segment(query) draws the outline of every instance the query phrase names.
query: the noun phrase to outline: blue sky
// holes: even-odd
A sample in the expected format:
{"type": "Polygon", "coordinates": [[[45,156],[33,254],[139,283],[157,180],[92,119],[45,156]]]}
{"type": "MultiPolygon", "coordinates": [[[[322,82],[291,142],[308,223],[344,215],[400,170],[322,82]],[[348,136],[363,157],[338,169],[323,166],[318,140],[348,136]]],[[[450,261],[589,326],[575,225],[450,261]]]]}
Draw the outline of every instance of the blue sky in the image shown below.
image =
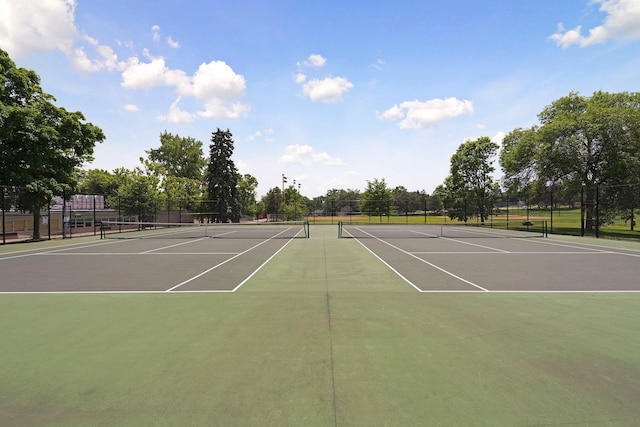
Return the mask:
{"type": "Polygon", "coordinates": [[[506,132],[537,123],[537,115],[545,106],[574,90],[586,96],[598,90],[613,92],[640,90],[640,2],[636,0],[525,0],[325,1],[97,0],[0,0],[0,45],[19,66],[35,70],[41,76],[43,89],[56,97],[58,105],[83,112],[88,120],[103,129],[108,139],[95,148],[95,161],[86,168],[135,168],[147,149],[159,147],[159,134],[165,131],[202,140],[206,156],[212,131],[229,128],[235,140],[234,160],[241,173],[252,173],[259,181],[259,197],[282,182],[282,174],[300,184],[302,195],[317,197],[332,188],[365,190],[368,180],[384,178],[389,186],[432,192],[448,175],[451,155],[468,138],[489,136],[499,143],[506,132]]]}

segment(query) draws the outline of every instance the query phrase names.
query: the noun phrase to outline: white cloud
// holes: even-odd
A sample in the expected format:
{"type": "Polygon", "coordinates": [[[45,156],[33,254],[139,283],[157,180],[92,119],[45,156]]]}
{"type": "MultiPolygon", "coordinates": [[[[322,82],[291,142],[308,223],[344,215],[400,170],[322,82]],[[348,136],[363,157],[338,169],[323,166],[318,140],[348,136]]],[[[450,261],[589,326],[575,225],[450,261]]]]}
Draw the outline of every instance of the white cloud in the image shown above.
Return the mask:
{"type": "Polygon", "coordinates": [[[189,96],[193,90],[192,96],[202,101],[205,106],[205,111],[198,112],[199,116],[205,118],[238,118],[246,114],[251,108],[247,105],[233,101],[243,96],[246,88],[246,82],[243,76],[235,73],[231,67],[223,61],[214,61],[207,63],[203,63],[191,79],[191,87],[183,87],[181,91],[183,95],[189,96]]]}
{"type": "Polygon", "coordinates": [[[261,131],[261,130],[255,132],[251,135],[247,137],[248,142],[249,141],[253,141],[260,138],[264,138],[264,141],[268,142],[272,142],[273,140],[274,139],[268,137],[269,135],[273,135],[275,131],[271,128],[267,128],[267,129],[261,131]]]}
{"type": "Polygon", "coordinates": [[[72,62],[72,66],[77,70],[83,72],[96,72],[105,69],[109,71],[123,71],[126,67],[126,62],[118,62],[118,56],[111,47],[99,44],[98,40],[88,36],[82,38],[95,48],[96,52],[100,58],[98,59],[90,59],[82,46],[75,49],[69,56],[72,62]]]}
{"type": "Polygon", "coordinates": [[[73,42],[77,34],[77,30],[74,23],[76,0],[1,0],[0,5],[0,46],[9,53],[14,60],[23,58],[34,52],[44,52],[58,49],[66,53],[72,53],[73,42]]]}
{"type": "Polygon", "coordinates": [[[180,48],[180,43],[176,41],[175,42],[171,36],[168,36],[166,39],[169,46],[174,49],[180,48]]]}
{"type": "Polygon", "coordinates": [[[323,165],[332,166],[339,166],[344,164],[340,158],[331,156],[325,152],[320,153],[312,153],[311,157],[314,161],[322,163],[323,165]]]}
{"type": "Polygon", "coordinates": [[[302,73],[298,73],[296,76],[295,81],[297,84],[301,84],[305,82],[307,78],[307,76],[306,75],[302,73]]]}
{"type": "Polygon", "coordinates": [[[254,141],[256,139],[261,137],[262,136],[262,132],[260,131],[258,131],[248,137],[247,138],[248,141],[254,141]]]}
{"type": "Polygon", "coordinates": [[[308,145],[300,145],[299,144],[286,146],[284,150],[284,154],[280,158],[281,163],[293,164],[308,163],[308,158],[313,151],[312,147],[308,145]]]}
{"type": "Polygon", "coordinates": [[[567,30],[559,23],[557,32],[549,37],[559,46],[566,48],[572,45],[576,44],[582,47],[603,43],[611,39],[633,39],[640,38],[640,3],[636,0],[592,0],[593,3],[600,4],[600,11],[607,15],[604,19],[602,25],[590,29],[588,35],[582,35],[582,27],[578,25],[575,29],[567,30]]]}
{"type": "Polygon", "coordinates": [[[99,41],[96,39],[86,34],[82,36],[83,41],[84,40],[88,43],[93,46],[97,46],[99,45],[99,41]]]}
{"type": "Polygon", "coordinates": [[[195,115],[184,111],[180,109],[178,105],[182,98],[178,98],[177,100],[173,102],[167,115],[162,115],[157,117],[158,120],[163,121],[167,121],[171,123],[189,123],[195,121],[195,115]]]}
{"type": "Polygon", "coordinates": [[[339,158],[330,156],[329,154],[325,152],[319,153],[314,150],[312,146],[295,144],[285,147],[284,153],[280,158],[280,163],[291,164],[301,164],[303,165],[312,163],[318,163],[329,166],[335,166],[344,164],[339,158]]]}
{"type": "Polygon", "coordinates": [[[192,114],[180,110],[175,101],[168,115],[161,118],[174,122],[191,122],[195,117],[206,118],[239,118],[251,110],[249,106],[235,100],[243,96],[246,86],[246,82],[243,76],[235,73],[229,65],[222,61],[213,61],[201,64],[193,76],[188,76],[183,70],[175,70],[168,68],[163,57],[152,57],[149,62],[143,63],[137,58],[132,58],[123,74],[122,86],[128,89],[138,89],[147,90],[157,87],[173,87],[179,97],[194,97],[203,103],[204,109],[192,114]]]}
{"type": "Polygon", "coordinates": [[[96,72],[100,70],[99,64],[95,63],[90,59],[88,57],[82,47],[75,49],[72,55],[72,64],[73,68],[79,71],[84,72],[96,72]]]}
{"type": "Polygon", "coordinates": [[[380,58],[376,60],[376,61],[373,65],[373,67],[379,70],[382,70],[386,64],[386,62],[384,59],[380,58]]]}
{"type": "Polygon", "coordinates": [[[124,107],[125,110],[131,112],[138,112],[139,110],[138,106],[133,104],[126,104],[124,107]]]}
{"type": "Polygon", "coordinates": [[[473,111],[473,105],[471,101],[467,100],[460,100],[453,98],[427,100],[423,102],[417,100],[404,102],[399,105],[395,105],[377,116],[383,120],[397,121],[400,120],[397,125],[401,129],[418,129],[437,124],[457,116],[465,114],[471,114],[473,111]]]}
{"type": "Polygon", "coordinates": [[[171,70],[166,66],[164,58],[160,57],[152,58],[150,62],[142,62],[136,57],[131,57],[122,75],[122,86],[128,89],[137,89],[148,90],[155,87],[168,86],[174,86],[178,87],[185,86],[189,86],[189,79],[184,71],[178,70],[171,70]]]}
{"type": "Polygon", "coordinates": [[[381,114],[378,115],[381,119],[393,121],[398,120],[405,117],[404,116],[405,114],[403,108],[397,105],[394,105],[394,106],[385,111],[381,114]]]}
{"type": "Polygon", "coordinates": [[[315,67],[321,67],[325,65],[326,61],[326,59],[320,55],[317,54],[313,54],[309,56],[308,60],[311,65],[315,67]]]}
{"type": "Polygon", "coordinates": [[[326,58],[322,57],[322,55],[317,54],[313,54],[309,56],[307,60],[298,63],[298,66],[302,66],[315,67],[319,68],[324,66],[326,63],[326,58]]]}
{"type": "Polygon", "coordinates": [[[246,82],[243,76],[235,73],[231,67],[223,61],[214,61],[201,64],[192,79],[192,87],[194,96],[200,99],[218,98],[226,101],[241,96],[246,88],[246,82]]]}
{"type": "Polygon", "coordinates": [[[151,29],[153,34],[152,37],[154,41],[159,41],[161,36],[160,32],[160,28],[158,25],[154,25],[151,29]]]}
{"type": "Polygon", "coordinates": [[[501,145],[506,135],[506,133],[502,131],[499,131],[498,133],[491,138],[491,141],[499,145],[501,145]]]}
{"type": "Polygon", "coordinates": [[[352,88],[353,88],[353,84],[345,78],[341,77],[334,78],[325,78],[321,80],[315,79],[308,82],[303,85],[303,93],[315,102],[335,103],[342,99],[342,95],[352,88]]]}

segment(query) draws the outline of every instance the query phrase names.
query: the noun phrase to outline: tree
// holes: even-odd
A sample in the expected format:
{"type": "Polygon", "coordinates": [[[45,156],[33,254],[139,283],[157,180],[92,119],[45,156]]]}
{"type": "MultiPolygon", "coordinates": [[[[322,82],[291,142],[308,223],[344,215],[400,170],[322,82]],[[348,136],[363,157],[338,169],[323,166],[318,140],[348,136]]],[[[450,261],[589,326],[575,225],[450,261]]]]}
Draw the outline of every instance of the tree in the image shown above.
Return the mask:
{"type": "Polygon", "coordinates": [[[435,191],[428,197],[427,202],[428,200],[427,210],[433,212],[440,212],[442,209],[442,201],[440,196],[437,191],[435,191]]]}
{"type": "Polygon", "coordinates": [[[524,191],[529,191],[532,187],[533,183],[538,179],[538,172],[536,167],[537,151],[539,148],[537,137],[537,131],[538,127],[534,127],[527,129],[518,128],[512,131],[504,137],[499,157],[499,161],[504,175],[503,184],[505,188],[511,193],[517,194],[524,191]]]}
{"type": "Polygon", "coordinates": [[[290,220],[297,221],[304,217],[308,214],[307,203],[307,198],[301,195],[294,185],[291,185],[285,189],[284,194],[285,205],[283,210],[284,214],[284,220],[288,221],[290,220]]]}
{"type": "Polygon", "coordinates": [[[231,220],[235,222],[239,221],[239,212],[237,208],[237,192],[238,173],[234,163],[231,157],[233,153],[234,144],[230,130],[223,131],[218,128],[212,135],[210,149],[210,155],[209,162],[205,179],[207,186],[208,198],[216,204],[218,219],[222,222],[227,222],[231,220]]]}
{"type": "Polygon", "coordinates": [[[32,212],[34,217],[33,239],[40,239],[40,209],[49,203],[54,193],[59,194],[64,191],[70,191],[77,185],[77,168],[85,162],[91,160],[95,144],[103,141],[105,137],[101,129],[88,122],[80,112],[69,112],[63,108],[54,105],[55,98],[42,90],[39,77],[34,71],[18,68],[5,51],[0,49],[0,183],[26,187],[26,191],[21,193],[18,203],[19,208],[32,212]]]}
{"type": "Polygon", "coordinates": [[[264,211],[268,218],[281,212],[283,204],[283,197],[282,190],[278,187],[273,187],[262,197],[261,202],[264,207],[264,211]]]}
{"type": "Polygon", "coordinates": [[[137,217],[139,221],[154,221],[153,215],[158,211],[157,202],[159,198],[159,194],[158,190],[159,180],[156,176],[147,174],[139,168],[132,170],[122,168],[114,169],[114,176],[118,184],[118,195],[108,198],[109,205],[118,210],[121,216],[133,216],[137,217]]]}
{"type": "Polygon", "coordinates": [[[256,216],[257,212],[256,202],[258,181],[255,177],[249,174],[245,174],[240,176],[239,174],[237,188],[238,186],[238,205],[240,213],[247,216],[256,216]]]}
{"type": "Polygon", "coordinates": [[[398,214],[406,214],[420,210],[424,210],[426,202],[427,196],[425,192],[410,192],[403,186],[398,186],[392,190],[393,202],[393,206],[398,214]]]}
{"type": "Polygon", "coordinates": [[[162,191],[161,197],[165,200],[167,209],[187,209],[191,210],[195,209],[199,202],[202,201],[202,185],[200,181],[192,178],[173,176],[167,176],[162,179],[160,186],[162,191]]]}
{"type": "Polygon", "coordinates": [[[358,201],[360,194],[359,190],[346,189],[348,190],[340,189],[332,189],[327,191],[326,195],[316,200],[316,206],[322,207],[323,215],[350,214],[359,211],[358,201]]]}
{"type": "MultiPolygon", "coordinates": [[[[562,190],[569,197],[584,188],[586,200],[595,200],[596,186],[617,185],[630,182],[636,184],[640,166],[640,93],[616,93],[596,92],[590,97],[585,97],[573,92],[549,105],[538,115],[541,125],[525,131],[517,129],[507,135],[500,158],[502,168],[507,181],[522,187],[530,186],[539,189],[547,186],[556,191],[562,190]]],[[[600,205],[599,219],[611,218],[616,213],[614,209],[606,209],[600,205]]],[[[592,229],[595,206],[589,205],[587,211],[587,227],[592,229]]]]}
{"type": "Polygon", "coordinates": [[[81,193],[96,194],[100,194],[107,197],[117,194],[118,188],[118,183],[116,177],[111,173],[105,170],[99,169],[91,169],[84,171],[79,171],[79,178],[78,189],[81,193]]]}
{"type": "Polygon", "coordinates": [[[163,191],[160,195],[167,209],[180,209],[184,208],[195,209],[196,203],[202,199],[201,185],[202,187],[203,169],[206,163],[203,156],[202,143],[191,137],[182,137],[165,132],[160,135],[160,148],[147,150],[148,159],[140,159],[146,170],[147,175],[155,175],[161,182],[160,187],[163,191]]]}
{"type": "Polygon", "coordinates": [[[191,137],[181,137],[178,135],[174,135],[165,131],[160,136],[160,148],[147,150],[146,151],[149,161],[158,163],[163,166],[164,175],[169,176],[201,180],[206,162],[203,155],[202,143],[191,137]]]}
{"type": "Polygon", "coordinates": [[[361,211],[369,215],[389,215],[392,201],[393,199],[391,190],[387,188],[386,182],[384,178],[380,180],[376,178],[372,181],[367,180],[367,189],[362,193],[361,204],[361,211]]]}
{"type": "Polygon", "coordinates": [[[477,216],[482,223],[491,214],[492,200],[498,189],[498,185],[491,176],[495,169],[492,165],[493,158],[497,155],[498,145],[486,137],[481,137],[475,140],[470,140],[462,144],[452,156],[451,161],[450,175],[445,180],[444,187],[440,191],[440,195],[443,200],[451,218],[455,218],[465,221],[472,216],[477,216]]]}

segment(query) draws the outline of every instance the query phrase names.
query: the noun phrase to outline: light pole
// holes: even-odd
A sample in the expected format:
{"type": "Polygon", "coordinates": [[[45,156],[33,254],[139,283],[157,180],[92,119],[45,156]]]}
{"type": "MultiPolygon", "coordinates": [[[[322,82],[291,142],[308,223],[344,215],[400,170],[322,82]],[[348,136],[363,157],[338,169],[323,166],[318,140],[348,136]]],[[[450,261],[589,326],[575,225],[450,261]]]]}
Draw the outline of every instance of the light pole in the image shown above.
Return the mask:
{"type": "Polygon", "coordinates": [[[294,178],[293,183],[293,196],[294,212],[294,216],[293,221],[296,221],[297,219],[297,196],[295,193],[296,184],[296,180],[294,178]]]}
{"type": "MultiPolygon", "coordinates": [[[[282,201],[281,205],[284,209],[284,205],[286,204],[285,195],[284,188],[285,190],[285,183],[287,183],[287,178],[283,173],[282,176],[282,201]]],[[[280,219],[279,219],[277,220],[282,220],[280,219]]]]}

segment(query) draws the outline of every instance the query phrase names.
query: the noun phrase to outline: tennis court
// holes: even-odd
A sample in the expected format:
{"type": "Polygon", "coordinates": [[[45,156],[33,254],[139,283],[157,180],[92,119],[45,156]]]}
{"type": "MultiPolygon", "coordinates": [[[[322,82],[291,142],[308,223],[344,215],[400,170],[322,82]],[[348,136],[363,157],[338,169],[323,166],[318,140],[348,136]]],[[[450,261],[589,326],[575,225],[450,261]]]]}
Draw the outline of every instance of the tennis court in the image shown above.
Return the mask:
{"type": "MultiPolygon", "coordinates": [[[[113,229],[106,239],[45,250],[30,250],[0,255],[3,266],[0,292],[235,292],[294,239],[307,237],[311,234],[307,223],[250,226],[222,226],[218,225],[175,228],[131,226],[131,230],[113,229]]],[[[359,244],[369,255],[368,264],[382,264],[392,271],[409,286],[420,292],[579,292],[607,291],[628,292],[640,291],[640,251],[609,248],[580,243],[567,243],[544,238],[537,230],[528,235],[518,231],[507,233],[499,228],[488,235],[487,230],[461,230],[451,227],[392,224],[341,224],[337,229],[341,245],[359,244]]],[[[299,245],[297,251],[315,250],[311,246],[299,245]]],[[[340,274],[338,264],[325,267],[340,274]]]]}
{"type": "Polygon", "coordinates": [[[354,239],[416,289],[422,292],[434,291],[447,292],[482,291],[525,292],[640,291],[640,253],[636,250],[615,249],[590,244],[561,242],[545,238],[540,228],[524,231],[520,229],[510,231],[505,228],[487,228],[400,224],[342,224],[341,236],[354,239]]]}
{"type": "Polygon", "coordinates": [[[586,425],[633,426],[640,417],[640,348],[637,325],[640,321],[639,244],[563,238],[448,237],[454,230],[428,231],[439,238],[418,235],[427,229],[413,226],[382,226],[344,225],[338,239],[338,225],[313,225],[308,229],[262,228],[258,230],[219,228],[180,237],[172,229],[140,227],[140,235],[113,229],[113,239],[84,238],[0,247],[0,338],[4,350],[0,373],[0,424],[17,426],[154,425],[306,425],[310,426],[437,425],[586,425]]]}
{"type": "Polygon", "coordinates": [[[294,239],[307,237],[306,223],[256,225],[248,224],[239,226],[218,224],[172,227],[164,227],[156,224],[152,227],[142,227],[140,223],[127,223],[127,227],[113,226],[101,241],[79,244],[72,244],[61,248],[10,253],[0,255],[4,279],[0,282],[0,292],[168,292],[172,291],[231,292],[238,288],[264,264],[294,239]]]}

